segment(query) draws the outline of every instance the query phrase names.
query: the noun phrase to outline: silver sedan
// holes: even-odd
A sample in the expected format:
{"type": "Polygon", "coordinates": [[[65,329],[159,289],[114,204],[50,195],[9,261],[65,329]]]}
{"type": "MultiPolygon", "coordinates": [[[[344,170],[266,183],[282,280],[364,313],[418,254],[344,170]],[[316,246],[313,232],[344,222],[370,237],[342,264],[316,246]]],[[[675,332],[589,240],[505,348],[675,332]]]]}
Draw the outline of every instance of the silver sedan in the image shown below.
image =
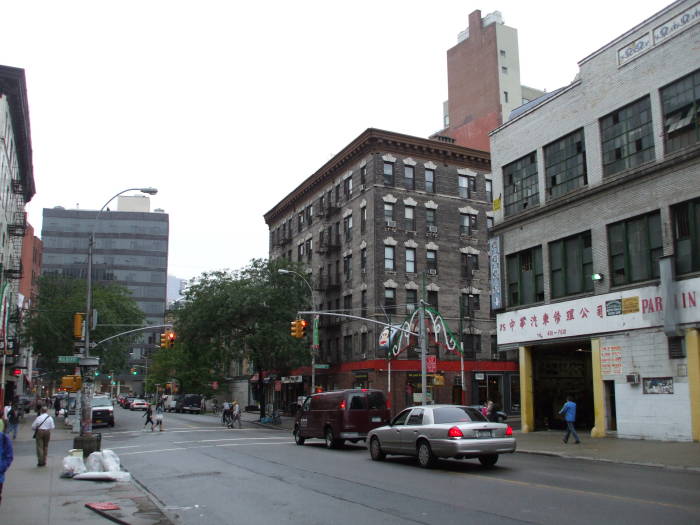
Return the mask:
{"type": "Polygon", "coordinates": [[[515,452],[516,444],[511,427],[502,423],[489,422],[478,410],[468,406],[452,405],[428,405],[408,408],[399,413],[389,424],[372,430],[367,434],[371,458],[376,461],[383,460],[387,454],[409,455],[416,456],[420,465],[425,468],[432,467],[438,457],[452,457],[458,459],[478,458],[483,466],[492,466],[497,462],[499,454],[515,452]]]}

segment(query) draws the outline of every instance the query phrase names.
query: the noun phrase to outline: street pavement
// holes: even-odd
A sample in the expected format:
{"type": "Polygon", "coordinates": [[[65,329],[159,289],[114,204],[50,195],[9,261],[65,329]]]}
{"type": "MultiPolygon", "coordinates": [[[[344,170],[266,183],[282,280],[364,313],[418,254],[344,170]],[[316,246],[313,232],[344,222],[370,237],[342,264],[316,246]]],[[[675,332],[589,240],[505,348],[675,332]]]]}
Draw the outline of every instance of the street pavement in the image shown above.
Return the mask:
{"type": "MultiPolygon", "coordinates": [[[[84,507],[87,502],[112,502],[120,506],[120,511],[112,512],[116,521],[133,525],[164,525],[178,522],[177,516],[167,509],[134,479],[128,482],[91,482],[60,478],[63,458],[72,445],[74,435],[60,423],[52,435],[48,465],[43,468],[37,467],[30,424],[34,417],[27,417],[20,427],[18,438],[15,443],[15,461],[7,473],[0,515],[2,523],[25,524],[81,524],[104,523],[106,519],[84,507]]],[[[572,459],[654,467],[670,470],[700,472],[700,443],[604,438],[594,439],[581,434],[581,445],[561,443],[562,433],[553,431],[529,433],[516,432],[518,452],[572,459]]],[[[241,416],[246,427],[275,429],[287,437],[293,426],[293,417],[282,416],[281,425],[261,424],[257,413],[245,413],[241,416]]],[[[193,417],[210,424],[214,423],[220,416],[207,414],[193,417]]],[[[103,429],[104,434],[113,429],[103,429]]]]}

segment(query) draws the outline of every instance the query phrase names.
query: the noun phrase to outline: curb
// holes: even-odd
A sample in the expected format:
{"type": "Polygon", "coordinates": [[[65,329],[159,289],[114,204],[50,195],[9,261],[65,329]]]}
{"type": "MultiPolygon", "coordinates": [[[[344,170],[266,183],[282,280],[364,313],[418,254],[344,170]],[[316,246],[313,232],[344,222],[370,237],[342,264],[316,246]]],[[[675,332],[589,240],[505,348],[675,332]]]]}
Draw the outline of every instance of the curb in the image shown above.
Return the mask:
{"type": "Polygon", "coordinates": [[[655,463],[640,462],[620,460],[616,460],[607,458],[599,458],[587,456],[574,456],[566,454],[548,451],[520,449],[516,449],[516,453],[557,457],[565,459],[572,459],[596,462],[601,462],[605,463],[647,467],[683,472],[700,472],[700,467],[681,466],[667,465],[655,463]]]}

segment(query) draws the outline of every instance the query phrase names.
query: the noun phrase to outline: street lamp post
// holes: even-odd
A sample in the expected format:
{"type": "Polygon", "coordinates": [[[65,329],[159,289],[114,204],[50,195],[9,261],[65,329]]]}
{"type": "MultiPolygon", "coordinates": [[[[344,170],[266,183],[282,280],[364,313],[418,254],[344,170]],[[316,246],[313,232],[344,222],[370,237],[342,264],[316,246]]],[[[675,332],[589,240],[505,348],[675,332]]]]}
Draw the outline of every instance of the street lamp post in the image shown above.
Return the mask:
{"type": "MultiPolygon", "coordinates": [[[[295,271],[286,269],[278,269],[278,273],[283,274],[293,274],[297,276],[303,280],[309,289],[311,298],[311,306],[313,310],[315,304],[315,297],[313,289],[307,279],[301,274],[295,271]]],[[[312,347],[311,354],[311,394],[313,394],[315,390],[315,354],[316,350],[312,347]]]]}
{"type": "Polygon", "coordinates": [[[91,400],[93,396],[94,384],[94,374],[99,362],[98,358],[89,356],[91,344],[90,335],[93,320],[92,309],[92,272],[94,240],[98,222],[103,212],[111,201],[124,193],[131,191],[139,191],[153,196],[157,193],[157,189],[150,187],[136,188],[128,188],[117,193],[106,202],[98,212],[93,222],[93,226],[88,241],[87,266],[87,289],[84,337],[84,347],[81,353],[80,365],[82,380],[80,403],[80,435],[74,439],[74,448],[83,450],[85,457],[91,452],[99,449],[99,444],[96,437],[92,435],[92,419],[91,400]]]}

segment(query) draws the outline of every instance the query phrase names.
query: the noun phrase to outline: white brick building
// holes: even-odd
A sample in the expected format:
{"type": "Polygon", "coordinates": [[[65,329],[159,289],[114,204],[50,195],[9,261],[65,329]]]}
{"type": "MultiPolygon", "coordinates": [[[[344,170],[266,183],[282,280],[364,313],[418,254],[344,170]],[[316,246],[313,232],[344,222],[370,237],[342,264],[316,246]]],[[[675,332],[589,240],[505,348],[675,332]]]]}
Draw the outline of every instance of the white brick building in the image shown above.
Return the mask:
{"type": "Polygon", "coordinates": [[[498,349],[519,348],[523,430],[558,426],[556,412],[567,394],[573,394],[580,408],[579,425],[590,428],[593,435],[700,441],[700,351],[697,338],[700,325],[700,133],[700,2],[689,0],[674,3],[579,62],[580,73],[573,83],[515,110],[510,120],[492,133],[491,144],[496,214],[492,241],[493,308],[498,310],[498,349]]]}

